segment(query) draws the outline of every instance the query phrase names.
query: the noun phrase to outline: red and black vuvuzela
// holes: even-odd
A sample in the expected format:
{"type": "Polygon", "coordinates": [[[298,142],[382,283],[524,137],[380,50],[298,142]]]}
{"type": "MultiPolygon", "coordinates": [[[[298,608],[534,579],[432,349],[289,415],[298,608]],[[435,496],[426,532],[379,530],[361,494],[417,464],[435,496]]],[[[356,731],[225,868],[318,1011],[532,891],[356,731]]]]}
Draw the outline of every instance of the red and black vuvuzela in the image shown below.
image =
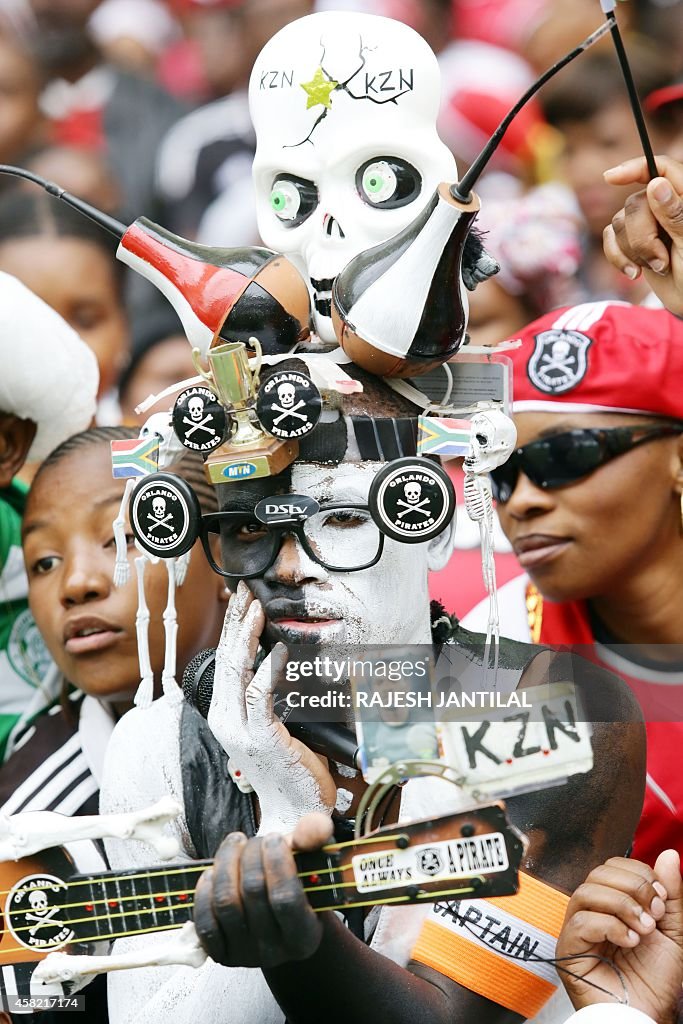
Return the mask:
{"type": "Polygon", "coordinates": [[[266,248],[250,247],[231,249],[214,248],[187,241],[142,217],[134,222],[124,233],[117,252],[118,259],[152,282],[165,296],[176,310],[190,342],[205,354],[211,345],[229,341],[247,341],[253,336],[259,338],[264,354],[277,354],[285,352],[309,335],[310,300],[306,285],[296,269],[285,257],[266,248]]]}
{"type": "Polygon", "coordinates": [[[157,287],[176,310],[191,344],[205,355],[210,347],[229,341],[248,341],[251,336],[257,337],[265,354],[282,354],[310,335],[310,301],[307,286],[294,266],[282,255],[268,249],[256,247],[227,249],[204,246],[184,239],[142,217],[129,227],[57,185],[23,168],[0,164],[0,172],[32,181],[54,197],[63,201],[99,225],[119,240],[118,258],[157,287]]]}

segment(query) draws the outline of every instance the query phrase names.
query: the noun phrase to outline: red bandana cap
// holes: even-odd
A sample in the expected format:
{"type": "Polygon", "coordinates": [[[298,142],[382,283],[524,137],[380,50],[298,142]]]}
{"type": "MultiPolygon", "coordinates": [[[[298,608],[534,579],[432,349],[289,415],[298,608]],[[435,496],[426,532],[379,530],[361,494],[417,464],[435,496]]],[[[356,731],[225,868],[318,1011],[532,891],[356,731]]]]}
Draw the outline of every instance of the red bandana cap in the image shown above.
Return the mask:
{"type": "Polygon", "coordinates": [[[510,339],[523,341],[521,347],[508,353],[513,363],[513,412],[612,412],[655,415],[683,419],[683,322],[664,309],[652,309],[614,301],[588,303],[556,310],[536,320],[510,339]]]}

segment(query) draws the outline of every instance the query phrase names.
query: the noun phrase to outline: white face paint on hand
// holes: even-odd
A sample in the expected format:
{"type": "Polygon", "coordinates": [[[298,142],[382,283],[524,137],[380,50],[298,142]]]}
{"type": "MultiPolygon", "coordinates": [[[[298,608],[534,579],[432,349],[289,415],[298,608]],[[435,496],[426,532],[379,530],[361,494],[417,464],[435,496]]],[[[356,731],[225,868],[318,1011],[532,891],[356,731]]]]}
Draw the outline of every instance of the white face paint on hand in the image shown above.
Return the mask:
{"type": "MultiPolygon", "coordinates": [[[[431,542],[407,545],[385,538],[382,558],[369,569],[348,573],[331,572],[310,558],[294,536],[285,537],[274,565],[260,578],[245,581],[260,600],[267,618],[265,637],[271,645],[281,640],[288,644],[322,644],[428,643],[431,637],[427,580],[428,569],[441,569],[448,560],[452,546],[450,531],[431,542]]],[[[387,464],[379,462],[349,463],[329,467],[305,463],[293,465],[290,493],[306,494],[323,504],[333,502],[366,503],[372,478],[387,464]]],[[[367,529],[361,526],[350,529],[340,529],[337,552],[340,563],[354,555],[354,531],[367,529]]],[[[374,523],[366,527],[375,531],[374,523]]]]}
{"type": "Polygon", "coordinates": [[[323,12],[295,21],[275,35],[259,55],[252,73],[249,92],[250,109],[258,140],[254,166],[259,231],[266,245],[288,255],[310,286],[316,334],[327,343],[335,340],[330,311],[332,281],[353,257],[401,232],[424,209],[439,182],[456,180],[455,160],[435,131],[440,103],[441,77],[435,54],[416,32],[399,22],[370,15],[345,12],[323,12]]]}

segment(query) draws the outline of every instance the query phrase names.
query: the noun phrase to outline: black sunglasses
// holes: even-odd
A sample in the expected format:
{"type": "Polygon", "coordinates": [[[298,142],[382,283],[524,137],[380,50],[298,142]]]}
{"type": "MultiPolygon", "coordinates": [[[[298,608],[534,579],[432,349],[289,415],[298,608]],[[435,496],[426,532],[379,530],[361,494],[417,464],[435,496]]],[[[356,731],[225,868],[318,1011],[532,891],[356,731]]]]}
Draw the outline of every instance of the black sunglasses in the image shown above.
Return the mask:
{"type": "Polygon", "coordinates": [[[656,439],[683,433],[683,423],[679,425],[646,426],[574,429],[537,440],[515,450],[508,461],[491,473],[493,496],[498,503],[503,504],[510,500],[522,472],[536,486],[543,489],[560,488],[586,477],[611,460],[643,444],[656,439]]]}

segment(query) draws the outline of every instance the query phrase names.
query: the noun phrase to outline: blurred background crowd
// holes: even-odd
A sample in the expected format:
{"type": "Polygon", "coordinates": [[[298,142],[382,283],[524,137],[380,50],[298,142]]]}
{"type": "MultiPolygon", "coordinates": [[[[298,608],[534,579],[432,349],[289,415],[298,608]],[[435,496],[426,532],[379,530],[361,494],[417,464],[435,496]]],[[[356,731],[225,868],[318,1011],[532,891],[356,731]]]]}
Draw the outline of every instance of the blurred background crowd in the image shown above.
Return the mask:
{"type": "MultiPolygon", "coordinates": [[[[444,82],[440,131],[464,171],[509,108],[536,76],[597,27],[602,16],[596,0],[317,0],[0,0],[0,162],[28,167],[128,223],[142,214],[191,239],[226,247],[258,243],[251,178],[254,137],[248,111],[246,87],[253,62],[266,41],[284,25],[317,9],[356,9],[400,19],[420,32],[439,56],[444,82]]],[[[473,344],[494,345],[554,306],[602,298],[648,303],[647,285],[618,273],[602,256],[602,231],[624,202],[624,190],[603,183],[602,171],[639,152],[638,137],[609,37],[547,86],[513,124],[480,186],[488,247],[504,266],[500,275],[479,287],[471,300],[470,335],[473,344]]],[[[194,373],[189,348],[173,311],[145,281],[129,279],[112,257],[113,245],[102,231],[28,184],[0,175],[0,269],[18,277],[64,317],[94,350],[101,370],[99,423],[139,423],[135,408],[146,396],[194,373]]],[[[634,0],[619,6],[619,16],[656,152],[683,157],[683,3],[679,0],[634,0]]],[[[437,593],[465,611],[476,595],[441,592],[437,593]]],[[[463,523],[462,546],[475,548],[478,534],[473,524],[463,523]]],[[[478,581],[478,552],[472,551],[472,579],[478,581]]]]}

